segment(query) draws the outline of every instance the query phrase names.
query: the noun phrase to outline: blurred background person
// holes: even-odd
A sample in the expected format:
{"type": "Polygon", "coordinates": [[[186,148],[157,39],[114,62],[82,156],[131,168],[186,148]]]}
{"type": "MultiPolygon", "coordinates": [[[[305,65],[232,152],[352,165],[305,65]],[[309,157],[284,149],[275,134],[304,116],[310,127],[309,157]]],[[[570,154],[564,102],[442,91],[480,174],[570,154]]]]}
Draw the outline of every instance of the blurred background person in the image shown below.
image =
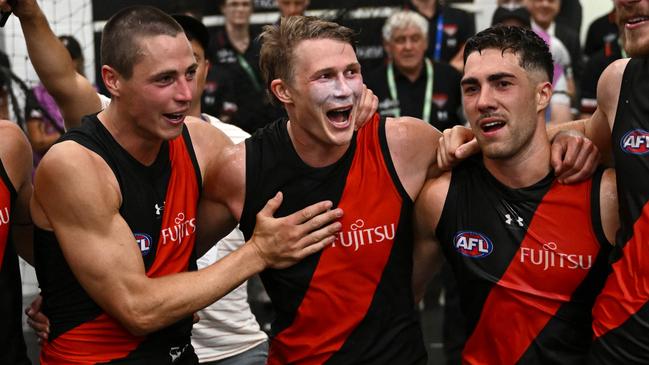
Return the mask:
{"type": "Polygon", "coordinates": [[[416,11],[425,17],[428,21],[428,43],[427,56],[435,61],[449,63],[459,71],[462,72],[463,66],[463,48],[467,39],[475,34],[475,20],[472,14],[460,9],[455,8],[451,6],[446,6],[442,0],[405,0],[404,8],[416,11]]]}
{"type": "Polygon", "coordinates": [[[382,116],[398,117],[403,116],[412,116],[423,120],[442,130],[462,123],[460,84],[461,74],[450,65],[430,60],[425,54],[428,46],[427,31],[428,23],[424,17],[414,11],[404,10],[392,14],[386,21],[382,30],[384,47],[389,59],[387,64],[367,74],[364,79],[367,85],[379,97],[379,111],[382,116]]]}

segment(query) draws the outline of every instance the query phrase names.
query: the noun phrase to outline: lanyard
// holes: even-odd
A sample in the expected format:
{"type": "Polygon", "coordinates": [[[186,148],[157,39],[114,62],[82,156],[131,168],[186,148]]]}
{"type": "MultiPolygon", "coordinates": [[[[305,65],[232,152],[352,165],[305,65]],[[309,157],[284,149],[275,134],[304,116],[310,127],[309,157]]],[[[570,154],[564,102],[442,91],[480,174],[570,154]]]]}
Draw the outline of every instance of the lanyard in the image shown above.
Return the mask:
{"type": "Polygon", "coordinates": [[[254,88],[258,91],[261,91],[261,86],[259,81],[255,73],[252,68],[242,55],[238,54],[237,55],[238,63],[244,70],[253,84],[254,88]]]}
{"type": "Polygon", "coordinates": [[[436,61],[440,61],[441,57],[442,40],[443,32],[443,28],[444,22],[443,17],[443,13],[440,12],[439,17],[438,15],[437,25],[436,38],[434,50],[434,55],[433,59],[436,61]]]}
{"type": "MultiPolygon", "coordinates": [[[[426,123],[430,123],[431,105],[433,86],[433,69],[431,61],[427,58],[425,58],[426,71],[427,77],[425,93],[423,104],[423,109],[422,118],[426,123]]],[[[389,62],[387,69],[387,78],[390,96],[392,100],[398,101],[397,89],[395,83],[393,67],[393,63],[389,62]]],[[[395,117],[400,117],[400,108],[398,108],[395,117]]]]}

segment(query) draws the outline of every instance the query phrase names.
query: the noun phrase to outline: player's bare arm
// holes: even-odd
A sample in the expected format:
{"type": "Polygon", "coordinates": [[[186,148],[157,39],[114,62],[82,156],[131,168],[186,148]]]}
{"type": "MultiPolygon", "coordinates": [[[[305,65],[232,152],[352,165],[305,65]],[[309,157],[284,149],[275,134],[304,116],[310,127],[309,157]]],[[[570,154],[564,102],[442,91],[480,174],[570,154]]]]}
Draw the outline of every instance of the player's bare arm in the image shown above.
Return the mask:
{"type": "Polygon", "coordinates": [[[620,226],[620,220],[619,216],[617,188],[616,179],[616,174],[614,169],[610,168],[604,171],[600,185],[600,212],[603,231],[607,241],[614,245],[616,233],[620,226]]]}
{"type": "Polygon", "coordinates": [[[450,184],[451,176],[451,172],[446,172],[437,178],[428,180],[422,189],[415,203],[414,218],[414,240],[413,263],[413,291],[417,302],[423,297],[427,284],[438,270],[442,261],[441,247],[436,237],[436,230],[444,205],[450,184]]]}
{"type": "Polygon", "coordinates": [[[255,236],[243,247],[217,263],[202,270],[152,278],[146,276],[142,258],[129,227],[119,213],[121,198],[119,186],[111,170],[99,156],[72,142],[63,142],[54,146],[42,161],[36,176],[36,188],[32,204],[35,222],[41,228],[55,230],[63,253],[74,275],[96,303],[134,334],[141,335],[163,328],[210,304],[233,289],[250,276],[268,267],[287,263],[302,253],[325,246],[333,237],[334,229],[320,241],[314,241],[308,233],[313,230],[313,222],[304,218],[310,216],[322,224],[338,218],[340,211],[328,211],[332,203],[323,203],[309,207],[295,215],[275,220],[272,215],[281,202],[281,197],[272,199],[260,213],[259,227],[255,236]],[[74,180],[74,190],[69,187],[74,180]]]}
{"type": "Polygon", "coordinates": [[[56,101],[62,113],[67,129],[80,124],[81,118],[85,115],[101,111],[101,102],[93,86],[84,76],[77,73],[69,53],[50,28],[47,19],[35,0],[25,0],[15,1],[16,5],[12,8],[6,0],[0,0],[0,8],[7,10],[11,9],[20,20],[30,60],[41,81],[56,101]]]}
{"type": "Polygon", "coordinates": [[[0,156],[7,172],[8,177],[17,193],[16,205],[12,209],[11,223],[12,225],[12,238],[19,255],[28,262],[33,265],[33,254],[32,235],[33,231],[29,209],[29,202],[32,192],[31,176],[32,166],[32,151],[28,141],[24,133],[16,124],[9,121],[0,120],[0,156]]]}
{"type": "Polygon", "coordinates": [[[386,123],[386,136],[392,159],[398,176],[405,189],[413,200],[416,198],[427,177],[437,176],[441,173],[437,166],[436,153],[440,132],[430,125],[418,119],[409,117],[387,118],[386,123]]]}

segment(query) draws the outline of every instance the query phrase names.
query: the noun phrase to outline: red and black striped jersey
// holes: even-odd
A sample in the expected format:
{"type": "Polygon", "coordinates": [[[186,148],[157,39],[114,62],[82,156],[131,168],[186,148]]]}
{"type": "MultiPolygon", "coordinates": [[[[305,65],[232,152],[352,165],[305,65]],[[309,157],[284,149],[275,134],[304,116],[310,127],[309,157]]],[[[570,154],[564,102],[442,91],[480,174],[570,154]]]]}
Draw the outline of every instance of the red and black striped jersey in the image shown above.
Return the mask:
{"type": "Polygon", "coordinates": [[[445,255],[455,275],[460,296],[460,309],[466,318],[467,339],[462,352],[462,361],[466,364],[583,364],[592,340],[591,311],[594,300],[602,286],[607,273],[607,260],[611,245],[607,243],[601,227],[599,204],[599,189],[601,171],[591,180],[572,185],[558,184],[551,173],[534,185],[524,188],[512,189],[504,185],[489,173],[482,162],[481,155],[464,162],[453,170],[448,193],[436,232],[445,255]]]}
{"type": "Polygon", "coordinates": [[[262,129],[246,141],[246,195],[240,228],[250,238],[254,228],[256,214],[277,191],[283,191],[284,201],[275,216],[284,216],[322,200],[330,200],[343,209],[342,230],[332,245],[289,268],[280,270],[267,269],[261,276],[277,315],[272,327],[273,336],[271,341],[268,364],[425,364],[426,356],[420,325],[416,314],[411,286],[412,268],[412,202],[398,179],[387,145],[384,120],[376,116],[355,134],[347,151],[337,162],[323,168],[314,168],[304,163],[295,151],[287,131],[286,120],[276,122],[262,129]]]}
{"type": "Polygon", "coordinates": [[[11,238],[11,228],[12,208],[17,197],[17,193],[9,178],[1,159],[0,161],[0,324],[0,364],[16,364],[21,365],[30,363],[27,357],[25,344],[22,331],[22,286],[17,253],[11,238]]]}
{"type": "MultiPolygon", "coordinates": [[[[67,133],[62,139],[74,141],[102,157],[116,176],[122,196],[121,214],[133,233],[133,244],[138,246],[142,253],[147,276],[158,277],[195,269],[194,243],[195,239],[197,205],[202,183],[200,173],[187,128],[175,139],[164,142],[154,163],[149,166],[142,165],[117,143],[96,116],[85,117],[82,126],[67,133]]],[[[122,364],[180,364],[186,359],[196,359],[190,344],[192,318],[188,317],[166,328],[145,336],[133,336],[116,320],[102,310],[83,289],[66,262],[54,233],[37,228],[35,234],[35,256],[37,273],[44,301],[43,312],[49,317],[51,333],[48,341],[42,345],[41,364],[89,364],[118,362],[122,364]]],[[[78,242],[78,249],[83,250],[83,242],[78,242]]]]}
{"type": "Polygon", "coordinates": [[[620,229],[616,237],[616,248],[613,257],[612,271],[601,294],[597,299],[594,310],[594,325],[595,339],[590,364],[649,364],[649,182],[649,90],[649,59],[630,59],[623,74],[618,104],[612,134],[612,146],[615,162],[620,213],[620,229]]]}

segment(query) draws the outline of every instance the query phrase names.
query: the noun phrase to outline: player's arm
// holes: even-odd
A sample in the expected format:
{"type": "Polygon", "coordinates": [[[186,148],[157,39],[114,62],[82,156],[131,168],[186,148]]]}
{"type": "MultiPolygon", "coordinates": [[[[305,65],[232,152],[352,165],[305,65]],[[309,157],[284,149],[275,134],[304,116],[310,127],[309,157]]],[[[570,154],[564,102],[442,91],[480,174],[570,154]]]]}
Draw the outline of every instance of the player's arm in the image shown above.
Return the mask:
{"type": "Polygon", "coordinates": [[[436,156],[439,139],[441,135],[437,129],[419,119],[408,117],[386,118],[386,135],[387,141],[396,171],[405,189],[414,201],[426,178],[438,176],[443,172],[438,167],[436,156]]]}
{"type": "Polygon", "coordinates": [[[118,212],[121,198],[117,182],[111,170],[100,157],[72,142],[63,142],[54,146],[40,163],[36,178],[33,209],[42,211],[48,221],[35,223],[44,228],[53,227],[65,258],[76,278],[94,301],[133,334],[141,335],[161,329],[209,305],[239,285],[250,276],[270,266],[276,267],[314,252],[333,242],[333,235],[340,227],[334,224],[318,230],[319,224],[327,224],[341,215],[339,210],[328,211],[331,202],[311,206],[298,214],[276,219],[271,217],[281,202],[281,196],[273,198],[258,215],[258,228],[249,242],[222,260],[202,270],[152,278],[147,277],[141,255],[128,225],[118,212]]]}
{"type": "Polygon", "coordinates": [[[436,229],[438,224],[449,187],[451,173],[448,172],[435,179],[428,180],[422,189],[415,203],[414,214],[414,239],[413,262],[413,277],[412,282],[415,298],[415,302],[419,302],[424,294],[428,283],[441,266],[442,258],[440,244],[436,236],[436,229]]]}
{"type": "Polygon", "coordinates": [[[30,216],[29,207],[29,202],[32,192],[31,174],[32,170],[32,152],[28,141],[22,130],[14,123],[4,120],[0,122],[0,155],[5,166],[10,181],[17,192],[17,198],[11,214],[12,234],[12,239],[19,255],[28,262],[33,265],[33,229],[30,216]]]}
{"type": "MultiPolygon", "coordinates": [[[[555,139],[558,134],[573,130],[583,134],[599,149],[602,163],[612,166],[611,134],[616,114],[617,105],[619,100],[619,94],[624,71],[629,59],[622,59],[616,61],[607,67],[600,77],[597,88],[597,108],[591,118],[555,125],[548,129],[548,133],[551,140],[555,139]]],[[[553,143],[552,163],[555,168],[561,169],[561,159],[569,148],[553,143]]],[[[573,154],[574,158],[579,158],[573,154]]]]}
{"type": "Polygon", "coordinates": [[[618,207],[618,199],[616,181],[616,174],[614,169],[610,168],[603,173],[600,185],[600,210],[602,227],[605,235],[608,242],[615,244],[616,234],[620,226],[619,212],[618,207]]]}
{"type": "MultiPolygon", "coordinates": [[[[56,101],[61,111],[68,128],[79,124],[83,116],[89,114],[101,111],[101,103],[98,95],[88,79],[77,73],[69,53],[50,28],[47,19],[35,0],[17,0],[13,12],[20,20],[30,60],[41,81],[56,101]]],[[[11,9],[6,0],[0,0],[0,9],[11,9]]]]}

